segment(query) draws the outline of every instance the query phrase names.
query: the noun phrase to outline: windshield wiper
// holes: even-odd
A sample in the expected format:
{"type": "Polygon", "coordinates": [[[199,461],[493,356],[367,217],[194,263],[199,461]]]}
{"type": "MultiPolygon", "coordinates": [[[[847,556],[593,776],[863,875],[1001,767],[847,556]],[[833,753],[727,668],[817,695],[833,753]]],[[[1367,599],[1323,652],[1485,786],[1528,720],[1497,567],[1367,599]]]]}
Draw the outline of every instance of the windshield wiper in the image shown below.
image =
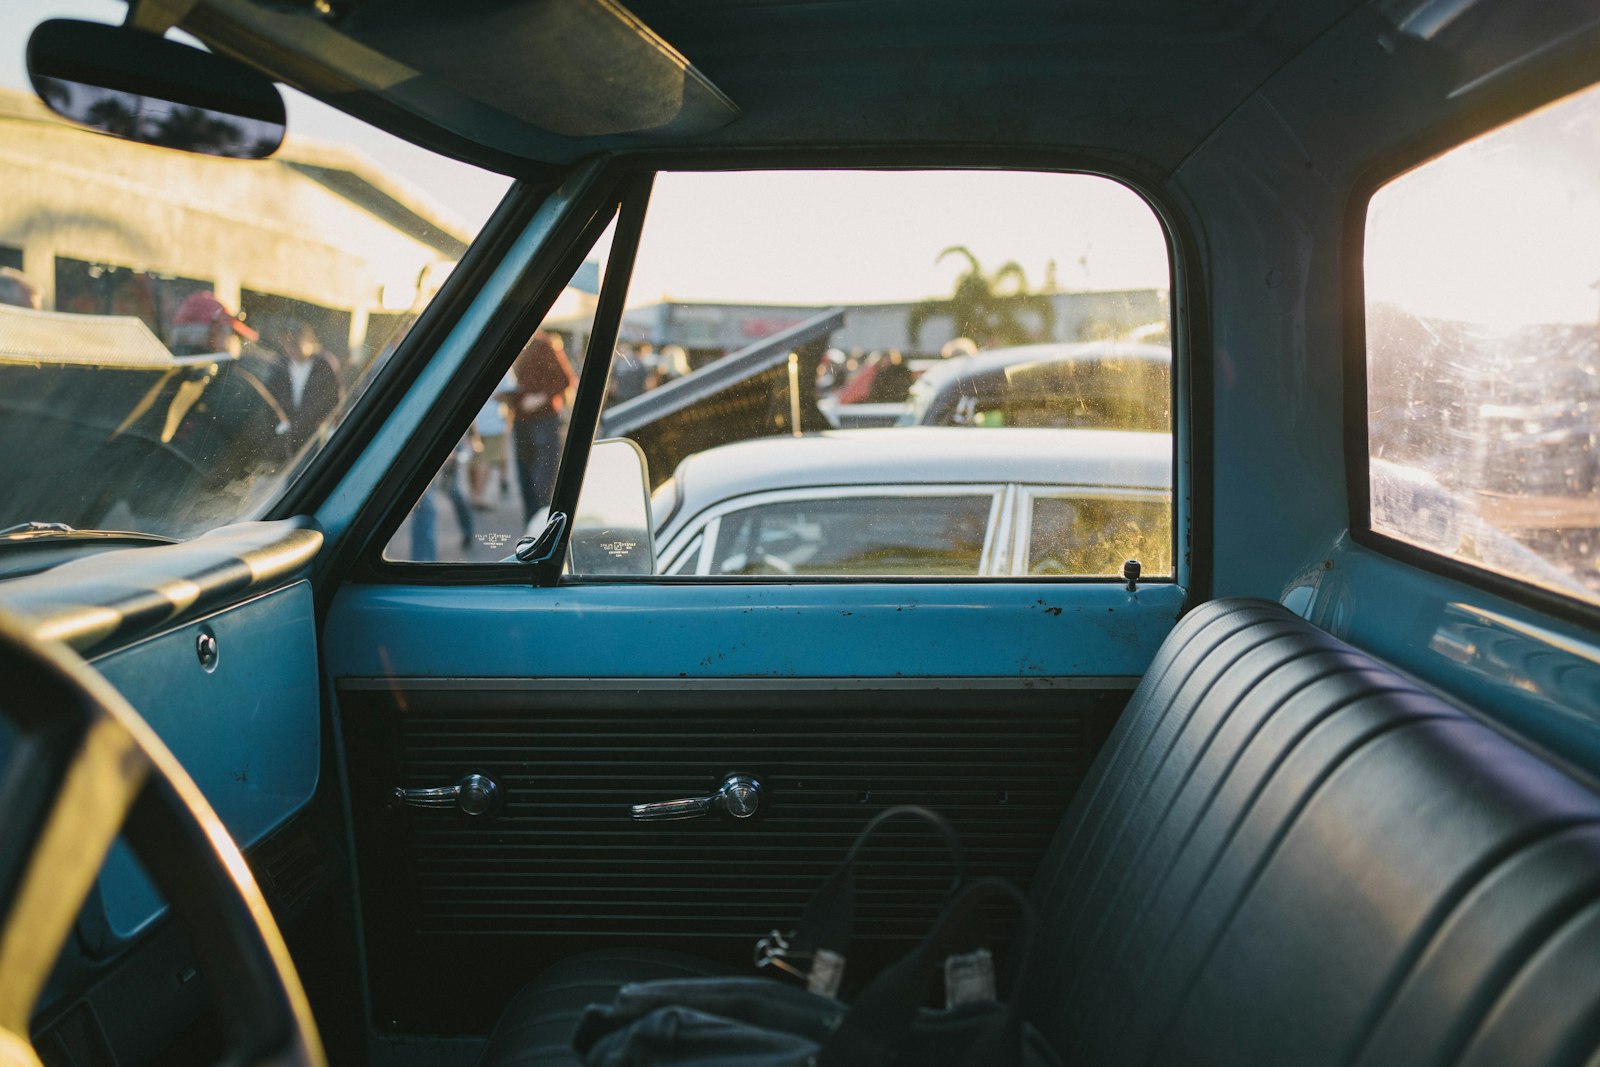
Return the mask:
{"type": "Polygon", "coordinates": [[[38,539],[42,540],[57,537],[80,539],[120,540],[173,544],[178,543],[175,539],[160,535],[134,531],[104,530],[81,530],[62,522],[27,521],[0,529],[0,538],[7,538],[13,543],[21,543],[38,539]]]}
{"type": "Polygon", "coordinates": [[[27,521],[0,530],[0,536],[21,533],[50,532],[65,533],[74,533],[78,532],[75,528],[67,524],[58,522],[49,522],[27,521]]]}

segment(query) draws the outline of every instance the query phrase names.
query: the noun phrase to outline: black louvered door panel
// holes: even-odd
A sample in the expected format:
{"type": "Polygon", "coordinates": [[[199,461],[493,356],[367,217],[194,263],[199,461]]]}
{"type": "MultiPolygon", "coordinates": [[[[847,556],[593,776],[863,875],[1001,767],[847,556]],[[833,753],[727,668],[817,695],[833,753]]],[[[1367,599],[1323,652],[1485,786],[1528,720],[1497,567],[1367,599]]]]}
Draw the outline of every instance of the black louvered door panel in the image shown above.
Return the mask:
{"type": "MultiPolygon", "coordinates": [[[[1128,695],[1126,689],[689,690],[663,687],[559,689],[474,681],[380,688],[346,681],[339,696],[349,760],[377,1022],[400,1032],[472,1032],[488,1027],[515,988],[562,955],[599,947],[652,945],[749,963],[754,939],[774,927],[790,928],[812,892],[870,815],[890,805],[915,802],[939,809],[962,831],[969,871],[1027,882],[1062,813],[1128,695]],[[635,823],[630,805],[710,793],[730,771],[754,774],[764,786],[763,812],[749,821],[716,816],[685,822],[635,823]],[[396,808],[393,789],[446,786],[473,772],[493,778],[503,797],[495,812],[474,819],[452,809],[396,808]]],[[[951,865],[936,837],[910,823],[892,828],[864,865],[853,967],[863,973],[922,933],[950,880],[951,865]]]]}

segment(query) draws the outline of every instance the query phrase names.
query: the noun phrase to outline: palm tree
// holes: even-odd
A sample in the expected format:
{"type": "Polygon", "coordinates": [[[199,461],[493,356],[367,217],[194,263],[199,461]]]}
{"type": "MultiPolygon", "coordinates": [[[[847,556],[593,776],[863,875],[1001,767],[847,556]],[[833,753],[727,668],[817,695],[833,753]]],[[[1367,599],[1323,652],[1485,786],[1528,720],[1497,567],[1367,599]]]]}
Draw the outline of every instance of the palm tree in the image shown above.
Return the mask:
{"type": "Polygon", "coordinates": [[[217,113],[198,107],[176,107],[159,123],[150,139],[153,143],[216,155],[238,155],[243,134],[239,127],[217,113]]]}
{"type": "Polygon", "coordinates": [[[104,94],[93,102],[84,113],[83,122],[92,127],[114,135],[138,140],[138,109],[129,103],[137,98],[108,89],[104,94]]]}
{"type": "Polygon", "coordinates": [[[922,301],[912,307],[908,314],[907,327],[912,349],[920,348],[920,331],[928,318],[935,315],[948,315],[953,320],[956,335],[973,338],[982,348],[1021,344],[1053,337],[1055,310],[1053,303],[1043,294],[1029,292],[1023,268],[1014,261],[1007,261],[991,274],[985,274],[975,255],[966,246],[951,246],[940,253],[935,262],[940,262],[952,254],[965,258],[969,269],[957,278],[954,291],[948,299],[922,301]],[[1030,329],[1022,315],[1031,311],[1038,319],[1038,330],[1030,329]],[[1001,292],[1007,283],[1015,283],[1011,292],[1001,292]]]}

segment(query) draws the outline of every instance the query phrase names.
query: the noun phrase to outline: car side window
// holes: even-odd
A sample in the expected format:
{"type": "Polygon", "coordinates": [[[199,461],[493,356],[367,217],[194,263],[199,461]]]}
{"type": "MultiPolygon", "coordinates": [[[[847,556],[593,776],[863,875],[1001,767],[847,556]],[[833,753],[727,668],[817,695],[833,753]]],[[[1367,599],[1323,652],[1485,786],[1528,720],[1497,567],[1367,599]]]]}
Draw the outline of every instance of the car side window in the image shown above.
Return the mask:
{"type": "Polygon", "coordinates": [[[1379,189],[1368,205],[1364,250],[1369,528],[1374,533],[1467,566],[1527,582],[1577,600],[1600,604],[1600,331],[1596,324],[1600,259],[1600,90],[1597,84],[1423,163],[1379,189]]]}
{"type": "Polygon", "coordinates": [[[919,575],[975,576],[983,572],[1000,496],[992,492],[985,494],[871,494],[773,499],[720,516],[714,537],[709,572],[716,575],[919,575]]]}
{"type": "MultiPolygon", "coordinates": [[[[1022,574],[988,539],[1002,523],[988,516],[988,497],[962,488],[1028,482],[1081,491],[1136,490],[1145,497],[1107,496],[1105,523],[1132,522],[1166,544],[1142,546],[1146,575],[1172,575],[1173,413],[1169,242],[1150,205],[1125,186],[1098,176],[994,171],[746,171],[656,174],[629,285],[597,437],[631,439],[645,455],[656,508],[657,572],[703,578],[876,575],[896,578],[1022,574]],[[685,517],[719,513],[701,557],[687,561],[685,517]],[[734,499],[803,491],[803,497],[731,509],[734,499]],[[1167,509],[1164,524],[1149,520],[1153,500],[1167,509]]],[[[1049,576],[1099,576],[1080,553],[1062,555],[1049,576]]]]}
{"type": "Polygon", "coordinates": [[[1163,497],[1152,498],[1125,494],[1095,496],[1037,489],[1025,495],[1018,518],[1019,543],[1016,558],[1018,573],[1042,576],[1051,575],[1120,576],[1124,562],[1133,558],[1141,562],[1142,577],[1158,577],[1172,574],[1171,502],[1163,497]]]}

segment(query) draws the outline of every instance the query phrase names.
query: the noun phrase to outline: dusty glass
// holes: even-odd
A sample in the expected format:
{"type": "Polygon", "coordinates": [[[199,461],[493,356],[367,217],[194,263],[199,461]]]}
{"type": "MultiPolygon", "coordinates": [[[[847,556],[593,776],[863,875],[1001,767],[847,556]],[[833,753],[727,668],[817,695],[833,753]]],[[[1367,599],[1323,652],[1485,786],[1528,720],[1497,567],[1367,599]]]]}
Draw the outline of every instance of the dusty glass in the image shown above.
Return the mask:
{"type": "Polygon", "coordinates": [[[28,1],[0,9],[0,143],[0,456],[0,528],[113,529],[180,539],[263,513],[318,450],[372,382],[510,185],[509,181],[401,141],[286,88],[289,134],[281,150],[266,160],[227,159],[125,141],[74,128],[49,112],[28,87],[21,52],[34,23],[56,15],[120,24],[127,5],[106,0],[52,3],[28,1]]]}
{"type": "Polygon", "coordinates": [[[1600,87],[1593,87],[1536,111],[1404,174],[1375,193],[1368,212],[1365,253],[1368,441],[1372,529],[1449,557],[1586,600],[1600,601],[1600,167],[1600,87]]]}

